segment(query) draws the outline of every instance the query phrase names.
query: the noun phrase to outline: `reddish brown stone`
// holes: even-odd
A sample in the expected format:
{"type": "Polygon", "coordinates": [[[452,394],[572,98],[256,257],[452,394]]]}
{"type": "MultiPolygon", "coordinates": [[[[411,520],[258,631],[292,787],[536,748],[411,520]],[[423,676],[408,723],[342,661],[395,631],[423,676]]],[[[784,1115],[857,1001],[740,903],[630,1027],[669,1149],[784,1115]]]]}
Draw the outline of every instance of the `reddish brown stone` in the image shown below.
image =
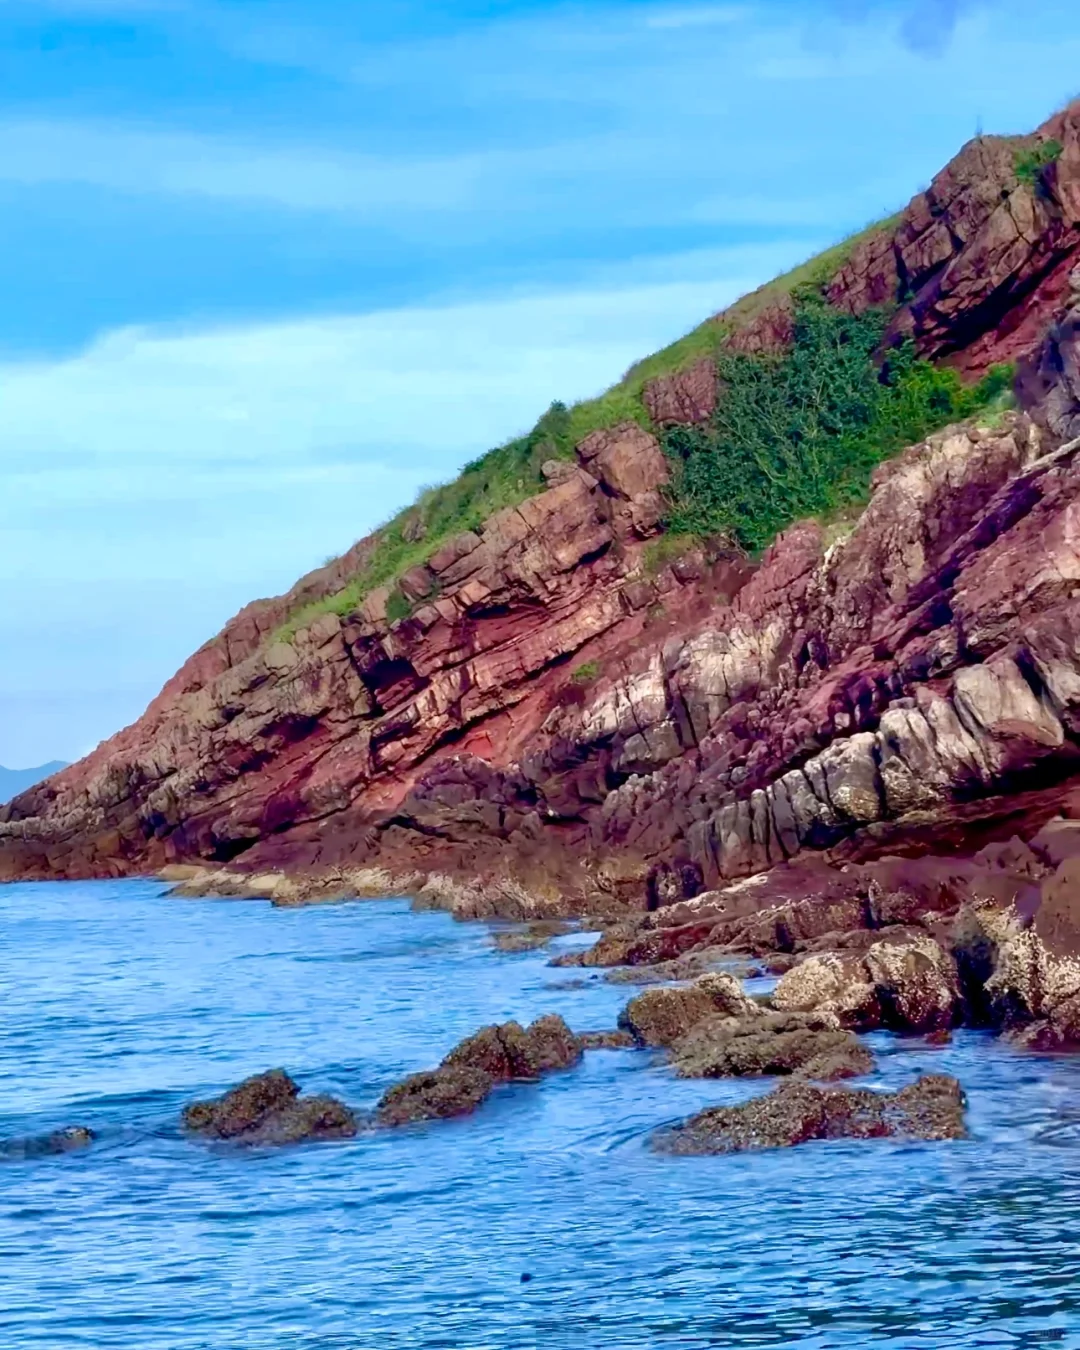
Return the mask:
{"type": "Polygon", "coordinates": [[[716,364],[712,357],[704,357],[683,370],[656,378],[646,384],[643,391],[643,400],[654,423],[658,426],[677,424],[696,424],[707,420],[715,409],[718,392],[716,364]]]}

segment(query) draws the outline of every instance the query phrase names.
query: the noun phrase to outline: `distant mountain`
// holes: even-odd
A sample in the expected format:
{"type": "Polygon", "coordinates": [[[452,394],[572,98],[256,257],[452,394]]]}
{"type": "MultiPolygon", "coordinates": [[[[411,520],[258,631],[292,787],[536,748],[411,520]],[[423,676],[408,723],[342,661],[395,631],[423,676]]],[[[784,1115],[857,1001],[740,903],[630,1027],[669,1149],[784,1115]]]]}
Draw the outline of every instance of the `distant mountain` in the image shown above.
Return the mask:
{"type": "Polygon", "coordinates": [[[66,767],[66,761],[53,761],[37,767],[14,770],[0,766],[0,803],[7,802],[28,788],[66,767]]]}

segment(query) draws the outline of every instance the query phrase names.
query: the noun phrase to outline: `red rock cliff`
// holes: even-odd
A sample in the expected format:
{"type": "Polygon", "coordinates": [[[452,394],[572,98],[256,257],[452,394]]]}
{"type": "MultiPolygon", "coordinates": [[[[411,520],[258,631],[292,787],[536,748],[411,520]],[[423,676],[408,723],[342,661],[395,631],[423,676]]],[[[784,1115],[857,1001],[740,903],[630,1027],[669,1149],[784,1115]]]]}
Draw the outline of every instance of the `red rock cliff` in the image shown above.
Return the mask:
{"type": "MultiPolygon", "coordinates": [[[[798,525],[777,540],[757,567],[738,555],[691,552],[656,570],[644,554],[662,516],[667,464],[654,437],[631,422],[591,435],[577,447],[576,464],[552,462],[546,490],[443,546],[400,581],[415,611],[391,622],[382,589],[344,619],[324,614],[286,641],[273,637],[299,605],[340,590],[372,548],[368,540],[279,599],[252,604],[188,661],[136,724],[0,811],[0,878],[125,874],[186,860],[228,862],[249,870],[367,865],[514,877],[592,903],[599,894],[640,905],[762,870],[809,849],[859,854],[929,847],[936,839],[971,848],[1025,814],[1032,822],[1070,806],[1080,755],[1080,453],[1067,439],[1080,429],[1074,270],[1080,262],[1080,105],[1072,106],[1031,137],[972,141],[895,222],[860,243],[827,284],[829,299],[853,310],[900,300],[892,331],[912,335],[921,353],[976,374],[1003,358],[1022,362],[1021,390],[1032,414],[944,432],[878,470],[870,505],[847,538],[827,539],[817,524],[798,525]],[[1054,139],[1062,150],[1033,183],[1017,179],[1016,151],[1054,139]]],[[[656,424],[704,419],[721,396],[709,361],[648,385],[643,399],[656,424]]],[[[730,340],[745,351],[784,344],[791,332],[783,299],[735,324],[730,340]]]]}

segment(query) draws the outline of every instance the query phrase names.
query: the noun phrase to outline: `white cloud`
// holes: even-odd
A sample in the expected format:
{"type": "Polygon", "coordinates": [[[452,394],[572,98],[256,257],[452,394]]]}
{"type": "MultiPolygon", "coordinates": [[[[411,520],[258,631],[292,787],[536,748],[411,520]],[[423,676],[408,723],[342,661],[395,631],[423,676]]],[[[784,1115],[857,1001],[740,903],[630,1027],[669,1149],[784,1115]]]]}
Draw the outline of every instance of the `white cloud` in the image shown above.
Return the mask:
{"type": "Polygon", "coordinates": [[[92,184],[128,192],[192,195],[238,201],[263,201],[298,209],[347,210],[355,213],[459,208],[474,200],[477,176],[485,160],[482,155],[466,154],[436,158],[392,158],[314,147],[264,144],[150,128],[79,121],[10,118],[0,123],[0,180],[28,185],[56,182],[92,184]]]}
{"type": "Polygon", "coordinates": [[[522,294],[469,303],[359,315],[326,316],[190,332],[133,328],[110,333],[70,359],[0,363],[0,581],[70,575],[124,578],[137,555],[140,573],[193,580],[239,570],[260,588],[284,585],[331,551],[342,549],[411,498],[421,484],[451,476],[463,461],[529,426],[551,400],[590,397],[619,377],[626,367],[813,249],[810,242],[644,262],[636,269],[602,271],[590,288],[554,294],[522,294]]]}
{"type": "Polygon", "coordinates": [[[70,464],[72,454],[99,456],[104,461],[252,462],[285,464],[350,445],[367,457],[387,447],[412,454],[466,455],[523,427],[552,397],[579,398],[597,392],[641,354],[676,336],[783,265],[800,259],[818,240],[645,260],[600,272],[590,287],[556,294],[521,294],[439,307],[408,308],[369,314],[313,317],[190,332],[134,327],[109,333],[73,358],[0,363],[0,472],[39,456],[70,464]]]}

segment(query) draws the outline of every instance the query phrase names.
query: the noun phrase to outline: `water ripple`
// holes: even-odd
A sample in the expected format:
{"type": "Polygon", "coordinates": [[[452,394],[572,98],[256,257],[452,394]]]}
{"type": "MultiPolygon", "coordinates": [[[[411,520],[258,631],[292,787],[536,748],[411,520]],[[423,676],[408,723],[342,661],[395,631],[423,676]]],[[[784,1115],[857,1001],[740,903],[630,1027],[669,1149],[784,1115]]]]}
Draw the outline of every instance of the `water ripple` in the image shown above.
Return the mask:
{"type": "Polygon", "coordinates": [[[479,1023],[560,1010],[578,1028],[610,1026],[631,990],[599,981],[556,982],[545,952],[499,955],[481,930],[395,902],[281,912],[261,904],[170,901],[150,882],[0,887],[0,974],[6,1034],[0,1041],[0,1138],[40,1135],[65,1124],[88,1123],[100,1138],[86,1154],[13,1161],[0,1168],[0,1346],[84,1350],[617,1350],[627,1347],[783,1347],[787,1350],[965,1350],[969,1347],[1080,1347],[1080,1062],[1022,1056],[973,1032],[932,1053],[922,1043],[875,1035],[876,1084],[894,1087],[929,1069],[957,1073],[969,1093],[973,1139],[953,1144],[832,1143],[778,1153],[706,1159],[658,1157],[646,1144],[654,1128],[708,1104],[743,1100],[762,1084],[675,1080],[654,1055],[594,1053],[573,1072],[499,1091],[475,1118],[291,1151],[248,1151],[191,1144],[177,1129],[182,1103],[275,1064],[289,1068],[308,1090],[330,1090],[367,1109],[396,1076],[430,1064],[479,1023]]]}

